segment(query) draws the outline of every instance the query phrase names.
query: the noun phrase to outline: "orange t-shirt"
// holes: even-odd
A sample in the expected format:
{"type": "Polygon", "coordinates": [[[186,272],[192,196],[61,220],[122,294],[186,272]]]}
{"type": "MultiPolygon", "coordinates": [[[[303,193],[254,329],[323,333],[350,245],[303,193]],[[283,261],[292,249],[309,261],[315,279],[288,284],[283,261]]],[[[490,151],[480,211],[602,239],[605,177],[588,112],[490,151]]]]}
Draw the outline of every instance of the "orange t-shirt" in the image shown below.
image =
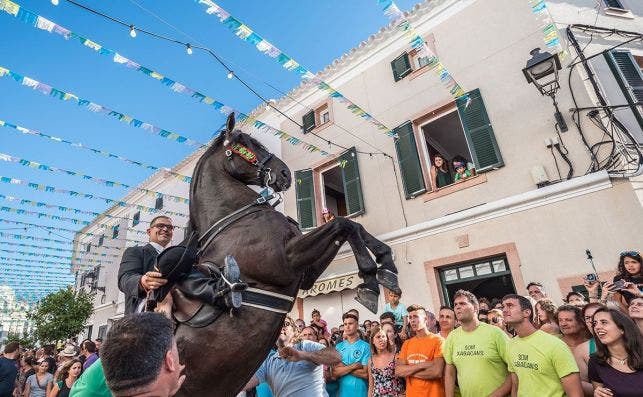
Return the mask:
{"type": "MultiPolygon", "coordinates": [[[[399,354],[399,359],[406,361],[407,364],[412,364],[434,360],[436,358],[443,358],[442,347],[444,340],[441,336],[430,333],[426,336],[418,338],[417,336],[405,341],[399,354]]],[[[406,378],[406,397],[445,397],[445,392],[442,378],[428,380],[410,376],[406,378]]]]}

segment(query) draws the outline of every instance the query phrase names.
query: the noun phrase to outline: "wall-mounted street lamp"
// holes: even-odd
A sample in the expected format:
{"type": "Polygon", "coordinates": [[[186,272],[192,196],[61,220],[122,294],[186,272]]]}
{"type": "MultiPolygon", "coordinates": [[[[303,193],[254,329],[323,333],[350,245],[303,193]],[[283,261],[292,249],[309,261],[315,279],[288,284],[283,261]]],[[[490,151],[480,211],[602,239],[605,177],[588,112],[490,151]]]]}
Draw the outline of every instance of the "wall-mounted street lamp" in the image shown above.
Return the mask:
{"type": "Polygon", "coordinates": [[[540,48],[535,48],[530,53],[533,57],[527,61],[526,67],[522,70],[526,78],[528,83],[533,83],[542,95],[551,97],[556,111],[555,116],[556,122],[561,132],[569,131],[564,119],[558,108],[555,96],[556,92],[560,88],[558,72],[561,68],[561,64],[558,55],[547,52],[540,52],[540,48]]]}

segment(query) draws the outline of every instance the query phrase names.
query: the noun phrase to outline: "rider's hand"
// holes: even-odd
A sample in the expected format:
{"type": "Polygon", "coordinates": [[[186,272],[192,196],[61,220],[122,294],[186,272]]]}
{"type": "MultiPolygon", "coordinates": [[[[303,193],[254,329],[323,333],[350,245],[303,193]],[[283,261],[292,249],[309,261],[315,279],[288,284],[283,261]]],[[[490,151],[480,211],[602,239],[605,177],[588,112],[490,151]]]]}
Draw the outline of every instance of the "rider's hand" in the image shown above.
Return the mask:
{"type": "Polygon", "coordinates": [[[161,273],[152,271],[149,271],[142,276],[141,281],[141,285],[147,290],[154,290],[166,284],[168,280],[161,277],[161,273]]]}

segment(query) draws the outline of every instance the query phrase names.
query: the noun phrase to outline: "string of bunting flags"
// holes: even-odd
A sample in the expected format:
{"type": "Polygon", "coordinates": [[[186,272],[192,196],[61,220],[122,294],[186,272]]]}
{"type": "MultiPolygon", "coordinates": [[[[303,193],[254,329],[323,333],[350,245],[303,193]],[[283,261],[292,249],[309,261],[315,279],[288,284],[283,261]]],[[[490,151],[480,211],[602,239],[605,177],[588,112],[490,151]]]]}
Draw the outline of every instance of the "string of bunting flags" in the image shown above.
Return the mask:
{"type": "Polygon", "coordinates": [[[443,85],[447,88],[453,97],[457,99],[465,95],[466,93],[444,66],[437,56],[430,49],[423,38],[417,33],[403,13],[397,6],[394,0],[378,0],[378,4],[381,6],[385,16],[389,17],[391,23],[395,25],[399,31],[403,32],[406,36],[410,38],[410,44],[418,53],[420,58],[426,57],[428,64],[423,66],[435,71],[443,85]]]}
{"type": "MultiPolygon", "coordinates": [[[[39,269],[37,275],[42,279],[50,281],[73,281],[73,275],[70,275],[68,272],[65,274],[55,270],[56,269],[39,269]]],[[[30,274],[18,269],[7,269],[3,276],[15,280],[13,281],[24,280],[26,276],[27,280],[31,275],[30,274]]],[[[33,277],[30,279],[35,281],[33,277]]]]}
{"type": "MultiPolygon", "coordinates": [[[[16,246],[26,248],[35,248],[54,251],[59,252],[66,252],[72,253],[76,252],[72,249],[68,249],[53,247],[43,246],[30,244],[18,243],[3,241],[0,244],[5,245],[16,246]]],[[[85,251],[79,253],[83,256],[89,255],[90,256],[110,257],[113,258],[120,258],[120,255],[94,252],[83,252],[85,251]]]]}
{"type": "MultiPolygon", "coordinates": [[[[81,260],[81,257],[77,258],[70,256],[65,256],[52,254],[38,253],[26,251],[14,250],[0,249],[0,252],[15,254],[26,256],[35,256],[48,258],[52,258],[68,260],[81,260]]],[[[114,261],[105,259],[105,261],[109,263],[114,261]]],[[[82,260],[86,260],[88,258],[83,258],[82,260]]]]}
{"type": "Polygon", "coordinates": [[[34,90],[48,96],[65,101],[74,101],[80,106],[94,113],[98,113],[113,117],[124,123],[134,127],[139,128],[166,139],[194,147],[205,147],[206,145],[192,139],[187,138],[177,133],[166,130],[128,115],[121,113],[86,99],[81,98],[74,94],[61,90],[0,66],[0,77],[8,76],[23,86],[32,88],[34,90]]]}
{"type": "MultiPolygon", "coordinates": [[[[1,206],[0,211],[15,213],[21,215],[38,215],[38,218],[48,218],[50,219],[67,221],[74,220],[73,218],[58,217],[55,215],[46,214],[9,207],[1,206]]],[[[11,221],[0,218],[0,222],[10,223],[22,225],[26,225],[31,227],[44,228],[54,230],[52,227],[15,221],[11,221]]],[[[60,228],[55,228],[56,230],[69,232],[72,233],[77,233],[90,236],[101,236],[104,234],[97,234],[86,232],[81,232],[70,229],[60,228]]],[[[117,227],[115,226],[98,223],[94,223],[94,225],[103,229],[108,229],[113,230],[117,227]]],[[[128,228],[127,231],[142,235],[148,234],[144,231],[128,228]]],[[[85,226],[92,224],[91,222],[79,220],[75,220],[79,222],[72,222],[77,224],[81,224],[85,226]]]]}
{"type": "MultiPolygon", "coordinates": [[[[65,271],[69,272],[71,268],[70,264],[68,263],[64,265],[47,265],[46,267],[40,266],[39,269],[49,269],[59,271],[65,271]]],[[[33,271],[35,266],[31,265],[27,265],[18,263],[10,263],[4,265],[9,266],[13,269],[20,269],[29,271],[33,271]]]]}
{"type": "Polygon", "coordinates": [[[162,170],[168,175],[170,175],[179,180],[186,183],[191,183],[191,177],[173,171],[169,168],[156,166],[129,159],[123,156],[117,155],[101,149],[96,149],[83,144],[84,143],[76,143],[57,137],[49,135],[4,121],[5,120],[0,120],[0,126],[11,128],[23,134],[45,138],[58,143],[64,143],[76,148],[83,149],[104,157],[117,159],[130,164],[155,171],[162,170]]]}
{"type": "Polygon", "coordinates": [[[36,216],[40,219],[41,218],[46,218],[54,220],[70,222],[76,224],[85,225],[85,226],[90,224],[90,222],[73,218],[64,217],[38,212],[21,209],[10,207],[4,206],[0,206],[0,212],[5,212],[12,213],[20,215],[31,215],[36,216]]]}
{"type": "Polygon", "coordinates": [[[15,178],[0,176],[0,182],[5,183],[26,186],[36,190],[67,195],[73,197],[80,197],[88,199],[93,199],[103,201],[107,203],[122,207],[132,208],[142,212],[154,214],[161,213],[184,217],[188,217],[188,214],[164,210],[158,210],[154,208],[112,199],[92,194],[62,189],[56,187],[15,178]]]}
{"type": "MultiPolygon", "coordinates": [[[[72,233],[92,237],[108,237],[114,240],[123,240],[118,238],[112,238],[112,236],[106,236],[103,234],[98,234],[87,232],[82,232],[70,229],[59,227],[46,226],[30,223],[11,220],[4,219],[0,218],[0,222],[19,225],[24,225],[30,227],[34,227],[48,230],[49,231],[54,231],[72,233]]],[[[125,241],[139,243],[146,243],[145,241],[135,240],[129,239],[125,239],[125,241]]],[[[88,244],[86,243],[81,243],[82,244],[88,244]]]]}
{"type": "Polygon", "coordinates": [[[329,153],[316,146],[294,137],[274,127],[268,125],[230,106],[220,102],[211,97],[190,88],[183,84],[123,56],[114,50],[109,49],[99,44],[45,18],[9,0],[0,0],[0,9],[15,17],[19,20],[36,28],[60,35],[67,40],[75,39],[85,47],[93,50],[98,54],[112,57],[113,62],[139,72],[158,81],[176,93],[188,94],[199,102],[212,107],[223,115],[227,116],[234,111],[239,121],[252,125],[262,132],[271,134],[295,146],[299,146],[312,153],[317,152],[326,157],[329,153]]]}
{"type": "Polygon", "coordinates": [[[543,41],[548,49],[558,54],[560,59],[564,59],[567,55],[567,53],[563,48],[557,28],[546,5],[545,0],[528,0],[528,3],[537,19],[542,24],[541,29],[543,33],[543,41]]]}
{"type": "MultiPolygon", "coordinates": [[[[65,262],[55,261],[47,261],[27,259],[16,258],[0,256],[0,260],[11,261],[26,262],[31,263],[31,262],[47,264],[70,264],[65,262]]],[[[72,258],[72,260],[94,263],[98,263],[113,262],[111,261],[107,261],[99,260],[88,258],[72,258]]]]}
{"type": "MultiPolygon", "coordinates": [[[[67,241],[54,239],[17,234],[0,232],[0,237],[5,237],[20,240],[28,240],[50,242],[69,245],[67,244],[75,243],[87,245],[89,243],[76,240],[76,239],[67,241]]],[[[100,236],[95,234],[79,232],[73,230],[56,227],[47,226],[43,226],[32,224],[15,221],[11,221],[0,218],[0,222],[9,223],[32,225],[36,227],[52,231],[65,232],[91,236],[100,236]]],[[[103,244],[99,246],[102,248],[120,250],[122,247],[111,246],[103,244]]],[[[126,242],[142,243],[147,243],[144,241],[125,239],[126,242]]],[[[104,236],[106,237],[111,239],[111,236],[104,236]]]]}
{"type": "Polygon", "coordinates": [[[326,82],[307,69],[299,63],[259,35],[250,28],[221,7],[210,0],[195,0],[196,2],[207,6],[206,13],[211,15],[213,14],[217,16],[221,23],[231,30],[238,38],[253,45],[262,53],[276,60],[284,69],[297,73],[303,80],[316,84],[318,89],[326,92],[330,96],[346,106],[349,111],[359,117],[371,123],[376,126],[378,130],[383,132],[390,137],[396,137],[395,132],[364,110],[326,82]]]}
{"type": "MultiPolygon", "coordinates": [[[[111,219],[120,219],[130,221],[131,219],[129,218],[111,215],[109,214],[104,214],[88,211],[57,205],[48,204],[43,202],[39,202],[26,199],[22,199],[17,197],[0,194],[0,199],[2,199],[13,202],[18,202],[22,205],[29,205],[33,207],[44,207],[50,209],[54,209],[61,212],[72,212],[76,214],[85,214],[95,216],[97,217],[102,216],[111,219]]],[[[116,226],[112,226],[101,224],[96,224],[103,228],[113,228],[116,226]]],[[[149,223],[149,221],[138,221],[144,223],[149,223]]],[[[139,232],[141,231],[133,230],[139,232]]]]}
{"type": "Polygon", "coordinates": [[[171,195],[143,188],[136,186],[132,186],[121,182],[103,179],[84,174],[82,172],[72,171],[64,169],[17,157],[4,153],[0,153],[0,160],[15,163],[39,170],[57,172],[73,176],[77,176],[95,183],[109,187],[119,187],[136,190],[144,193],[150,196],[157,197],[162,197],[170,199],[175,202],[184,203],[189,204],[189,199],[183,197],[171,195]]]}

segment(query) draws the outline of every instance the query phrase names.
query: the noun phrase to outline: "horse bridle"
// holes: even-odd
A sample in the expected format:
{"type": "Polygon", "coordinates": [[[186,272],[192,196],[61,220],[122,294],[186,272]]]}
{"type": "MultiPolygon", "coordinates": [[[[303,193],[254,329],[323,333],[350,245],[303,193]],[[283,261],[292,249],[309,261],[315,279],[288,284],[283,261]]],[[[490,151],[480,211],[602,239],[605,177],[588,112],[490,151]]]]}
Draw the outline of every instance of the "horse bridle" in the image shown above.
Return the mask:
{"type": "MultiPolygon", "coordinates": [[[[267,187],[272,180],[271,172],[271,168],[265,166],[274,156],[270,151],[269,154],[259,161],[254,151],[243,145],[238,143],[234,143],[229,146],[226,146],[225,154],[229,161],[233,159],[232,155],[236,154],[244,160],[257,168],[256,176],[260,186],[267,187]]],[[[232,163],[235,169],[234,163],[232,163]]]]}

